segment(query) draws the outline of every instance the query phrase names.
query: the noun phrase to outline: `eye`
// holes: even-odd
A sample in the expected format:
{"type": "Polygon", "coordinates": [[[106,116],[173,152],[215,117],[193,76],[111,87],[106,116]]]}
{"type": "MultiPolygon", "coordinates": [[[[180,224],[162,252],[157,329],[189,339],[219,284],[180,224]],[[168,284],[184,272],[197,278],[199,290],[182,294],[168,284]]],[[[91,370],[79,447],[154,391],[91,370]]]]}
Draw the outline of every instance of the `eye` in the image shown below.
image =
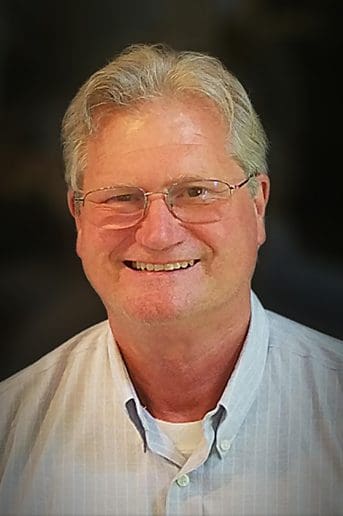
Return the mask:
{"type": "Polygon", "coordinates": [[[173,196],[177,199],[184,201],[199,200],[205,200],[212,196],[211,189],[207,185],[195,184],[185,184],[181,185],[178,185],[173,192],[173,196]]]}
{"type": "Polygon", "coordinates": [[[185,207],[198,207],[208,205],[208,206],[218,201],[227,199],[227,198],[230,193],[228,186],[224,183],[217,180],[203,180],[201,181],[189,181],[176,184],[171,188],[169,200],[172,206],[185,207]]]}
{"type": "Polygon", "coordinates": [[[181,203],[196,204],[200,203],[202,204],[211,202],[215,199],[216,195],[215,191],[210,184],[199,184],[193,183],[189,184],[178,185],[173,194],[173,198],[176,203],[181,203]]]}
{"type": "Polygon", "coordinates": [[[116,189],[111,189],[97,192],[92,199],[97,203],[106,206],[120,207],[121,206],[135,206],[139,205],[144,204],[144,196],[140,190],[123,188],[116,189]]]}
{"type": "Polygon", "coordinates": [[[206,197],[209,193],[207,188],[200,186],[191,186],[186,189],[185,190],[184,195],[187,197],[193,198],[197,198],[201,197],[202,198],[206,198],[206,197]]]}
{"type": "Polygon", "coordinates": [[[106,204],[119,203],[137,202],[137,196],[134,196],[136,195],[131,193],[127,193],[125,194],[111,195],[111,196],[103,200],[102,202],[106,204]]]}

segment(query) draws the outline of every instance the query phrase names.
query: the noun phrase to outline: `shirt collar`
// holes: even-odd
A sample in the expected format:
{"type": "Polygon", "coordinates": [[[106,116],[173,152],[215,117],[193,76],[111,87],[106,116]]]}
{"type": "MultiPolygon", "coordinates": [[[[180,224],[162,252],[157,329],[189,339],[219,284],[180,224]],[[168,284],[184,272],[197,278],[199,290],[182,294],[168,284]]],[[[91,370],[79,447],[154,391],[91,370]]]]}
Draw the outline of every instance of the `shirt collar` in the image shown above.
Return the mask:
{"type": "Polygon", "coordinates": [[[107,333],[106,337],[107,341],[107,347],[109,360],[113,379],[115,380],[116,386],[116,390],[118,393],[120,404],[124,407],[126,406],[128,401],[133,400],[138,404],[140,403],[137,394],[129,376],[128,372],[123,359],[119,348],[113,336],[109,323],[108,324],[107,333]]]}
{"type": "Polygon", "coordinates": [[[269,339],[269,323],[264,308],[255,294],[251,291],[251,316],[249,328],[245,342],[236,365],[219,402],[217,408],[221,406],[224,410],[218,427],[217,434],[218,451],[222,457],[229,449],[255,398],[263,376],[268,351],[269,339]],[[220,442],[225,442],[224,450],[220,446],[220,442]]]}

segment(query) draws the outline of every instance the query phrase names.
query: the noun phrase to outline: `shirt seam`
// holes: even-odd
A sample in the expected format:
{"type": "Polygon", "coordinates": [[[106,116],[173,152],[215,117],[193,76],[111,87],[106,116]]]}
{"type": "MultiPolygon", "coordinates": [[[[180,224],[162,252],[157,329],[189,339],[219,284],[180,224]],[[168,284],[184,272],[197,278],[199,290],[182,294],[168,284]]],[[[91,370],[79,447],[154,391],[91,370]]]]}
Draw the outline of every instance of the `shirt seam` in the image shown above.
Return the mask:
{"type": "Polygon", "coordinates": [[[327,368],[338,371],[343,369],[343,363],[342,366],[338,364],[333,363],[335,362],[328,361],[310,353],[305,353],[307,352],[301,353],[301,352],[289,349],[285,350],[284,348],[277,344],[269,344],[269,349],[273,348],[278,350],[281,352],[287,351],[286,352],[292,355],[295,355],[299,357],[312,360],[327,368]]]}

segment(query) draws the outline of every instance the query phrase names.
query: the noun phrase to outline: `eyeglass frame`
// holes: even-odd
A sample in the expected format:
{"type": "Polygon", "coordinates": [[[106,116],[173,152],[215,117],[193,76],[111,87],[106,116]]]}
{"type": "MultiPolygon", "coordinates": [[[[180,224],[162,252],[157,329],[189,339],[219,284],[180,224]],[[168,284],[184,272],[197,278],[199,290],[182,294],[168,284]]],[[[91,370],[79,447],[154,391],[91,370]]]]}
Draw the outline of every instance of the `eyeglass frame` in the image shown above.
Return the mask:
{"type": "Polygon", "coordinates": [[[192,178],[172,183],[166,188],[166,191],[156,191],[147,192],[142,188],[137,186],[121,185],[117,185],[107,186],[87,191],[82,197],[76,196],[82,191],[76,192],[75,190],[73,200],[74,204],[81,203],[84,207],[87,196],[95,192],[105,191],[116,188],[125,187],[136,188],[142,192],[144,197],[144,205],[141,216],[134,224],[117,229],[126,229],[134,226],[140,222],[146,217],[150,203],[149,197],[152,195],[162,195],[167,208],[174,218],[188,224],[203,224],[206,222],[198,222],[184,221],[173,212],[173,206],[168,201],[169,190],[173,187],[184,182],[201,181],[216,181],[227,186],[230,192],[230,198],[234,191],[238,190],[247,184],[251,179],[260,175],[260,172],[251,172],[242,182],[233,185],[223,180],[215,178],[192,178]]]}

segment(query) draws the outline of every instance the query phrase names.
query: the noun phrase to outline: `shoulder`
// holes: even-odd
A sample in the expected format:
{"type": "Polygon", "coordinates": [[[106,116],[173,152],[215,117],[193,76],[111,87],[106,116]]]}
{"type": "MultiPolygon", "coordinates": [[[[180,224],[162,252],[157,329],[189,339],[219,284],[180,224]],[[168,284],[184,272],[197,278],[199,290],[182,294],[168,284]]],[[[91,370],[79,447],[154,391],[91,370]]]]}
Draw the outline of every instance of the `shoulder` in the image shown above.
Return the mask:
{"type": "Polygon", "coordinates": [[[0,399],[2,407],[11,403],[15,399],[19,397],[22,401],[29,393],[33,389],[36,391],[39,387],[48,386],[49,382],[68,367],[72,367],[77,362],[90,353],[95,353],[108,331],[108,321],[104,321],[86,329],[73,337],[31,365],[23,369],[0,383],[0,399]]]}
{"type": "Polygon", "coordinates": [[[328,369],[343,370],[343,341],[330,336],[291,320],[285,317],[270,311],[266,310],[266,313],[269,320],[270,332],[270,336],[269,349],[282,354],[286,354],[292,357],[296,357],[311,360],[313,363],[328,369]]]}

